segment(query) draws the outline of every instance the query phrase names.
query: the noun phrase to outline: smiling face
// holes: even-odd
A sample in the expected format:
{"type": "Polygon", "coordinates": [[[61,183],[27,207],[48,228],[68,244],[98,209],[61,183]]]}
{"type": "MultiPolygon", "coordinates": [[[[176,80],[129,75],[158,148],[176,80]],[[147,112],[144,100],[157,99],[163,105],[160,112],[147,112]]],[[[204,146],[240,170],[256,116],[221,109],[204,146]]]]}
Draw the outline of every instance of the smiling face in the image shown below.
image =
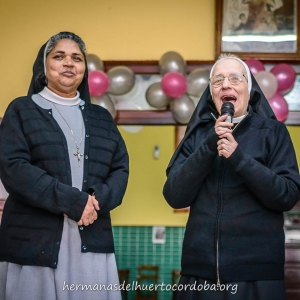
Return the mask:
{"type": "Polygon", "coordinates": [[[220,115],[221,113],[221,108],[223,103],[228,101],[234,104],[235,112],[233,117],[238,117],[246,114],[249,100],[250,98],[246,77],[242,76],[242,81],[237,85],[232,85],[226,76],[233,74],[247,75],[244,67],[238,60],[228,58],[220,61],[214,67],[212,76],[218,75],[222,75],[226,77],[223,83],[218,87],[211,86],[212,96],[214,102],[217,110],[220,115]]]}
{"type": "Polygon", "coordinates": [[[58,42],[54,48],[48,55],[46,59],[46,69],[47,87],[52,91],[60,96],[65,97],[75,97],[76,95],[77,89],[83,79],[86,66],[85,65],[84,57],[77,43],[71,40],[67,39],[63,39],[58,42]]]}

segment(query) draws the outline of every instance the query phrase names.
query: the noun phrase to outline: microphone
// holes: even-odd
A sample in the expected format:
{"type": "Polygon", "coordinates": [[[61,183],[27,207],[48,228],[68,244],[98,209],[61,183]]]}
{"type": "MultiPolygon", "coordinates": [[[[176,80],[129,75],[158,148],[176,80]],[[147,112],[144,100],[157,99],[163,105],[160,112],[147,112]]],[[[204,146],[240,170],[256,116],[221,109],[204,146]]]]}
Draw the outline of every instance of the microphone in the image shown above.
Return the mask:
{"type": "Polygon", "coordinates": [[[225,102],[222,104],[221,111],[221,115],[227,115],[227,117],[225,121],[225,122],[229,122],[232,123],[232,119],[234,114],[234,105],[230,102],[225,102]]]}

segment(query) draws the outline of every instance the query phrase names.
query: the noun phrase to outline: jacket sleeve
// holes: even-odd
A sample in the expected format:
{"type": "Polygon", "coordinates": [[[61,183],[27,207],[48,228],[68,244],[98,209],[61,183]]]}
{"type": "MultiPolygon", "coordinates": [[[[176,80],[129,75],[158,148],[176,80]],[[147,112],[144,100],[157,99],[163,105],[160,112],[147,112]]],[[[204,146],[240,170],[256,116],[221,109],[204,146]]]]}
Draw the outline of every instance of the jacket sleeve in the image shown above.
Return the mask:
{"type": "Polygon", "coordinates": [[[129,160],[127,150],[125,144],[121,135],[116,127],[119,136],[118,143],[113,156],[112,162],[110,166],[110,170],[108,175],[104,182],[100,182],[93,185],[88,188],[88,193],[91,194],[95,193],[95,198],[99,203],[100,209],[97,214],[104,214],[115,208],[121,204],[127,187],[128,178],[129,174],[129,160]]]}
{"type": "Polygon", "coordinates": [[[66,214],[75,221],[79,221],[88,199],[88,194],[80,191],[78,189],[62,183],[50,176],[43,170],[31,164],[31,156],[30,149],[22,130],[21,122],[18,116],[18,112],[14,111],[10,106],[7,111],[0,126],[0,176],[3,184],[8,193],[15,199],[31,206],[43,209],[55,214],[66,214]]]}
{"type": "Polygon", "coordinates": [[[176,208],[182,208],[190,206],[196,197],[201,187],[202,183],[208,174],[213,163],[218,153],[217,148],[218,135],[215,132],[214,127],[209,130],[207,137],[196,150],[194,141],[195,133],[186,139],[179,154],[174,163],[167,177],[167,179],[163,189],[163,195],[171,207],[176,208]]]}
{"type": "Polygon", "coordinates": [[[284,124],[280,123],[272,131],[268,139],[269,141],[269,154],[267,160],[267,165],[265,166],[242,151],[239,146],[228,159],[237,173],[241,176],[245,184],[263,205],[270,209],[283,212],[292,209],[300,198],[300,181],[298,167],[294,148],[288,132],[284,124]]]}

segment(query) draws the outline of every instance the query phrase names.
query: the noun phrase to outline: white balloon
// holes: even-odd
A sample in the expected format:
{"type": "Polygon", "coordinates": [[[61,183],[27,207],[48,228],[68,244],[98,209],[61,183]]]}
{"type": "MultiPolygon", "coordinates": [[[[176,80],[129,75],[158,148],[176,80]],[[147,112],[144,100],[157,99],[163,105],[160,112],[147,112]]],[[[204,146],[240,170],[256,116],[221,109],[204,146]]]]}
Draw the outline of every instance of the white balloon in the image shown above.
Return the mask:
{"type": "Polygon", "coordinates": [[[129,133],[137,133],[141,131],[144,127],[145,126],[139,125],[121,125],[120,127],[125,131],[129,133]]]}
{"type": "Polygon", "coordinates": [[[276,93],[278,86],[278,84],[276,76],[270,72],[263,70],[265,71],[260,71],[255,74],[254,76],[256,80],[262,91],[267,99],[269,99],[276,93]]]}

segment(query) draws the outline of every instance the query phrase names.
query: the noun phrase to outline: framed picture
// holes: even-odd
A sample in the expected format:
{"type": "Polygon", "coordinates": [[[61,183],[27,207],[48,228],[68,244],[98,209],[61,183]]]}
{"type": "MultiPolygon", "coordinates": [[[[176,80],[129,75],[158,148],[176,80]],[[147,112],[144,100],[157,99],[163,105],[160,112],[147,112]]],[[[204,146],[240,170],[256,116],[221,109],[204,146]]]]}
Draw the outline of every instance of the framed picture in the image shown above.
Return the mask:
{"type": "Polygon", "coordinates": [[[300,44],[299,40],[300,24],[300,0],[216,0],[216,50],[215,52],[216,58],[222,53],[233,53],[244,59],[249,58],[283,60],[300,60],[300,44]]]}
{"type": "Polygon", "coordinates": [[[292,111],[300,111],[300,100],[299,102],[300,96],[300,74],[296,74],[296,79],[293,87],[291,91],[285,95],[284,96],[284,97],[288,104],[289,109],[290,113],[292,111]]]}
{"type": "Polygon", "coordinates": [[[154,226],[152,229],[152,243],[164,244],[166,241],[166,228],[163,226],[154,226]]]}

